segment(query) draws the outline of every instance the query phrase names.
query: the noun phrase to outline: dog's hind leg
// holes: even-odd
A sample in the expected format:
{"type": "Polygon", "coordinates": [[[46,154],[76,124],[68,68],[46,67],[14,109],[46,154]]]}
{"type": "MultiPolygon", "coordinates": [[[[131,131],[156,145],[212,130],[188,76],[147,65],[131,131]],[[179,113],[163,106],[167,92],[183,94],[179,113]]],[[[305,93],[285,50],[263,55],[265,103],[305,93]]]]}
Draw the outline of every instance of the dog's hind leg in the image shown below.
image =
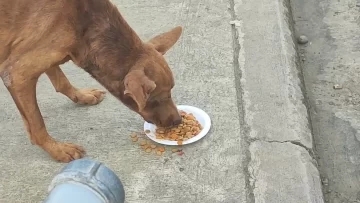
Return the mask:
{"type": "Polygon", "coordinates": [[[71,84],[59,66],[55,66],[46,71],[46,73],[53,85],[56,91],[61,93],[70,98],[73,102],[81,104],[85,104],[94,105],[100,103],[103,99],[105,95],[105,91],[100,90],[96,89],[78,89],[71,85],[71,84]]]}
{"type": "Polygon", "coordinates": [[[31,142],[31,143],[39,146],[48,153],[54,159],[63,162],[68,162],[72,160],[81,158],[84,156],[85,152],[83,148],[74,144],[58,142],[48,134],[45,124],[37,103],[36,92],[36,86],[39,76],[46,71],[48,62],[46,60],[39,57],[40,54],[35,53],[32,55],[21,56],[18,60],[12,62],[8,60],[0,65],[3,71],[0,75],[3,81],[11,95],[22,117],[31,142]],[[31,60],[34,58],[40,58],[39,60],[31,60]],[[36,61],[36,66],[33,62],[36,61]]]}

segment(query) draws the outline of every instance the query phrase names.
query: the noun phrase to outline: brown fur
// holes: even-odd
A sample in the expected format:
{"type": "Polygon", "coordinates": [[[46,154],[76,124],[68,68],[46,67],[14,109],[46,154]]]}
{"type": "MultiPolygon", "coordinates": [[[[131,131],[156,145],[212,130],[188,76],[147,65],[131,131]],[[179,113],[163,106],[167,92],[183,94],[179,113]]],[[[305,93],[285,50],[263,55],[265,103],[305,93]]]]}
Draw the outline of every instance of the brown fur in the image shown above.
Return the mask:
{"type": "Polygon", "coordinates": [[[171,98],[171,90],[174,85],[173,75],[163,55],[174,45],[181,35],[182,27],[177,27],[170,31],[157,36],[147,42],[143,42],[134,31],[126,22],[117,9],[109,0],[39,0],[33,1],[15,0],[1,0],[0,7],[0,75],[5,85],[9,91],[22,117],[31,142],[39,146],[50,154],[52,158],[62,162],[66,162],[83,157],[85,150],[76,144],[56,142],[48,133],[38,106],[36,98],[36,84],[40,75],[44,73],[49,77],[56,91],[65,95],[76,103],[93,105],[103,101],[104,91],[93,89],[80,90],[72,86],[60,68],[59,65],[71,60],[78,66],[82,68],[106,88],[113,95],[119,99],[128,107],[139,114],[146,120],[160,126],[169,126],[180,123],[181,119],[174,103],[171,98]]]}

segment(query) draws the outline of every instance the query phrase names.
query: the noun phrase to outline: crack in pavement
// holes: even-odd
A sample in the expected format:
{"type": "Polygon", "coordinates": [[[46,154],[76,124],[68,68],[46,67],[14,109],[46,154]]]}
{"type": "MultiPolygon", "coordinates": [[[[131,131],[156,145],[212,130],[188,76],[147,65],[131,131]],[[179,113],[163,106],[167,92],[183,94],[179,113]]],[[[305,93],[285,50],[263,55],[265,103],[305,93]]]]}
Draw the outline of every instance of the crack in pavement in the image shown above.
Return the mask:
{"type": "Polygon", "coordinates": [[[316,161],[316,155],[313,149],[307,147],[299,141],[295,140],[287,140],[283,141],[271,140],[264,140],[257,138],[250,138],[249,141],[250,145],[253,142],[259,141],[271,143],[281,143],[279,144],[285,143],[289,143],[295,145],[304,149],[305,149],[313,160],[315,165],[317,166],[318,165],[316,161]]]}
{"type": "Polygon", "coordinates": [[[312,158],[315,159],[315,156],[313,150],[309,148],[304,145],[299,141],[288,140],[284,141],[267,140],[264,140],[265,142],[274,143],[290,143],[303,148],[307,151],[312,158]]]}
{"type": "MultiPolygon", "coordinates": [[[[241,47],[239,41],[239,34],[237,28],[236,29],[237,23],[230,23],[232,28],[233,44],[233,64],[235,81],[237,101],[238,111],[239,116],[240,134],[242,137],[242,149],[244,149],[245,156],[242,162],[243,167],[243,171],[245,175],[245,190],[247,195],[245,200],[249,203],[255,203],[254,190],[254,185],[251,181],[253,174],[249,170],[249,165],[251,160],[251,156],[249,148],[250,144],[247,138],[249,137],[249,127],[245,120],[245,113],[243,99],[244,92],[241,86],[242,71],[240,70],[239,57],[241,47]]],[[[229,0],[230,5],[229,10],[231,17],[232,22],[237,21],[237,17],[235,13],[235,4],[234,0],[229,0]]]]}

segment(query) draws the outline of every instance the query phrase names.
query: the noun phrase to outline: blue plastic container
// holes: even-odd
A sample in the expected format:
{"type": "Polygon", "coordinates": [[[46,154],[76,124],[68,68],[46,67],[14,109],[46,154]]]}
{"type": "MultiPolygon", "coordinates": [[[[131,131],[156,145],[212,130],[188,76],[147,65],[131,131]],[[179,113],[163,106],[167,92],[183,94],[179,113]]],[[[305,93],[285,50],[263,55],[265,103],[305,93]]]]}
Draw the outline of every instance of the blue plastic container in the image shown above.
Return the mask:
{"type": "Polygon", "coordinates": [[[64,167],[53,179],[49,187],[49,194],[44,203],[123,203],[125,198],[125,194],[123,186],[120,180],[115,173],[100,162],[88,159],[79,159],[71,162],[64,167]]]}

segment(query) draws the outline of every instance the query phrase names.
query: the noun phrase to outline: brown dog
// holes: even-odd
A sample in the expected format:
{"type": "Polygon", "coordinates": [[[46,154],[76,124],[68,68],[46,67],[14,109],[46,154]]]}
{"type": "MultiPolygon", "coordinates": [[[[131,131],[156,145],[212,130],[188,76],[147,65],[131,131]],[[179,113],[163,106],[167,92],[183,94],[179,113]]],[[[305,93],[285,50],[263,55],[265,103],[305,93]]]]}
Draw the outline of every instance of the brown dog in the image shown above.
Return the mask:
{"type": "Polygon", "coordinates": [[[32,144],[38,145],[47,152],[56,160],[66,162],[83,157],[85,152],[83,148],[74,144],[57,142],[48,133],[36,101],[36,84],[40,75],[46,73],[56,90],[70,98],[73,102],[83,104],[96,104],[102,101],[105,92],[94,89],[75,89],[58,66],[70,60],[90,74],[113,95],[118,98],[128,107],[139,114],[147,121],[160,126],[171,126],[181,122],[181,118],[171,97],[171,90],[174,85],[174,80],[170,69],[163,56],[178,40],[182,32],[182,27],[177,27],[170,31],[157,36],[148,42],[143,42],[123,18],[116,7],[107,0],[37,0],[33,1],[15,0],[1,0],[0,5],[0,75],[5,85],[9,91],[22,117],[32,144]]]}

